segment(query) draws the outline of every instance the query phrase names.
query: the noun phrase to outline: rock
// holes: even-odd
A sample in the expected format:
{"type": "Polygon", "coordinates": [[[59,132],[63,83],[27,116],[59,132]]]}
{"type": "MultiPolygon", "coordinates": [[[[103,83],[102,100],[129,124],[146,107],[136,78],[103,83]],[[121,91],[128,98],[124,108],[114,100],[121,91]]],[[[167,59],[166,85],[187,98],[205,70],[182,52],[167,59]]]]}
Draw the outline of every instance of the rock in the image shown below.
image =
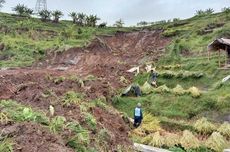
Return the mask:
{"type": "Polygon", "coordinates": [[[70,65],[76,65],[78,63],[74,60],[69,60],[65,62],[65,64],[70,65]]]}
{"type": "Polygon", "coordinates": [[[59,71],[64,71],[68,70],[68,67],[59,67],[55,69],[59,71]]]}

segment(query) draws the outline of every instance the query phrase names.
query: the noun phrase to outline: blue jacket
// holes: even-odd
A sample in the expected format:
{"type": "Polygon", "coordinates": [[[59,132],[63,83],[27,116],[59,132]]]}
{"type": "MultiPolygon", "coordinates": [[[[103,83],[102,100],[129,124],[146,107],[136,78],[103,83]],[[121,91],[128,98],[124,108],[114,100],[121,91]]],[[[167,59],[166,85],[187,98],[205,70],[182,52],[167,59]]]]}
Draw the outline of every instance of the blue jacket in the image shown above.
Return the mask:
{"type": "Polygon", "coordinates": [[[143,119],[142,109],[137,107],[134,109],[134,118],[139,117],[142,119],[143,119]]]}

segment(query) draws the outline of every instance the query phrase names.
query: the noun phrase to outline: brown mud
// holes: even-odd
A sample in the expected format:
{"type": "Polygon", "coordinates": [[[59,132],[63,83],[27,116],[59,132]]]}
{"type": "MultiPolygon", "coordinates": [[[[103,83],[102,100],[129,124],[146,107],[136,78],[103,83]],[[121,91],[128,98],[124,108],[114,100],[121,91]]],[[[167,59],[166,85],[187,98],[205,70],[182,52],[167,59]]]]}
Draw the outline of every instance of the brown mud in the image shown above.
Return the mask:
{"type": "MultiPolygon", "coordinates": [[[[103,96],[108,100],[116,93],[115,90],[129,85],[120,81],[120,77],[125,77],[130,83],[134,75],[126,72],[126,71],[135,66],[143,65],[147,61],[152,61],[156,62],[164,53],[164,47],[170,43],[170,39],[161,36],[161,31],[141,31],[143,32],[122,33],[118,33],[114,36],[104,36],[98,37],[88,46],[84,48],[72,48],[63,52],[51,51],[47,52],[47,56],[45,60],[36,63],[31,67],[20,69],[4,70],[0,70],[0,99],[12,99],[18,102],[43,111],[48,113],[50,104],[54,106],[56,115],[65,116],[69,120],[76,120],[81,122],[80,109],[78,105],[64,108],[60,102],[60,97],[70,90],[77,92],[85,93],[87,102],[93,99],[103,96]],[[89,75],[93,75],[97,80],[86,80],[83,87],[77,83],[69,79],[58,82],[53,81],[54,78],[67,77],[75,76],[84,79],[89,75]],[[52,92],[53,96],[44,97],[44,92],[52,92]]],[[[13,136],[16,143],[14,148],[19,152],[21,148],[24,151],[47,151],[67,152],[72,150],[65,146],[66,142],[62,138],[50,133],[40,125],[29,123],[22,123],[18,124],[0,125],[1,129],[6,130],[11,127],[22,128],[16,131],[13,136]]],[[[128,135],[129,128],[118,114],[111,113],[98,107],[91,109],[94,116],[99,123],[98,128],[106,128],[111,133],[110,150],[115,149],[117,145],[122,145],[127,146],[131,145],[128,135]]]]}

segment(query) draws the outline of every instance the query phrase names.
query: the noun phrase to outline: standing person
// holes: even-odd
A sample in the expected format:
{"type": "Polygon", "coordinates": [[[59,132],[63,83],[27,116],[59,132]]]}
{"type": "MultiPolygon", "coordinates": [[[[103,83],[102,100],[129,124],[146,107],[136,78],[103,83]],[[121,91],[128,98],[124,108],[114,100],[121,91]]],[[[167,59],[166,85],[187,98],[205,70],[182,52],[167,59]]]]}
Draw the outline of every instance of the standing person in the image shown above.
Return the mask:
{"type": "Polygon", "coordinates": [[[139,104],[138,102],[137,106],[134,111],[134,127],[136,128],[140,126],[142,121],[143,117],[141,106],[140,102],[139,104]]]}
{"type": "Polygon", "coordinates": [[[152,70],[151,68],[151,71],[149,79],[151,85],[155,87],[157,87],[157,82],[156,84],[158,74],[157,73],[154,67],[152,70]]]}

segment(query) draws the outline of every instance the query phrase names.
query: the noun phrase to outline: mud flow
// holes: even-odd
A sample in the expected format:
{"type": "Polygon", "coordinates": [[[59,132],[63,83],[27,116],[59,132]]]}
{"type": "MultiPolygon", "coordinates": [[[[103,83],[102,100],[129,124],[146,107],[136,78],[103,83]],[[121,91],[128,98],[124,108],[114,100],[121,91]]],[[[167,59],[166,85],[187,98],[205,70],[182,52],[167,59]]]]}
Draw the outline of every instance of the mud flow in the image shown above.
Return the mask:
{"type": "MultiPolygon", "coordinates": [[[[63,107],[60,102],[59,98],[69,91],[73,91],[85,94],[85,102],[89,102],[93,99],[103,96],[109,101],[112,96],[116,94],[116,90],[129,85],[133,78],[133,74],[125,72],[133,67],[142,65],[148,61],[156,62],[164,53],[165,46],[169,44],[170,40],[161,36],[161,31],[140,31],[142,32],[123,33],[119,32],[113,36],[101,36],[94,39],[91,44],[84,48],[72,48],[63,52],[56,50],[48,51],[47,56],[44,60],[36,63],[31,67],[23,68],[17,68],[9,70],[0,70],[0,99],[11,99],[23,104],[42,111],[48,114],[50,105],[54,106],[56,115],[64,116],[68,120],[76,120],[82,123],[82,118],[80,114],[80,109],[78,105],[67,107],[63,107]],[[84,86],[78,83],[73,82],[69,77],[77,77],[84,81],[84,86]],[[44,97],[44,92],[51,91],[54,96],[44,97]],[[128,81],[124,83],[121,81],[122,76],[128,81]],[[89,77],[94,77],[94,80],[90,80],[89,77]],[[63,76],[66,79],[62,81],[63,76]]],[[[44,126],[29,122],[27,123],[17,123],[1,124],[0,129],[4,131],[6,135],[15,139],[15,143],[14,147],[16,151],[24,151],[28,152],[33,151],[46,152],[65,152],[73,150],[66,146],[66,142],[62,135],[58,136],[50,133],[44,126]]],[[[96,107],[90,110],[98,122],[97,129],[105,128],[112,133],[109,143],[110,150],[115,149],[117,145],[131,145],[128,135],[129,128],[118,114],[109,112],[99,107],[96,107]]],[[[91,134],[94,136],[95,132],[91,134]]]]}

